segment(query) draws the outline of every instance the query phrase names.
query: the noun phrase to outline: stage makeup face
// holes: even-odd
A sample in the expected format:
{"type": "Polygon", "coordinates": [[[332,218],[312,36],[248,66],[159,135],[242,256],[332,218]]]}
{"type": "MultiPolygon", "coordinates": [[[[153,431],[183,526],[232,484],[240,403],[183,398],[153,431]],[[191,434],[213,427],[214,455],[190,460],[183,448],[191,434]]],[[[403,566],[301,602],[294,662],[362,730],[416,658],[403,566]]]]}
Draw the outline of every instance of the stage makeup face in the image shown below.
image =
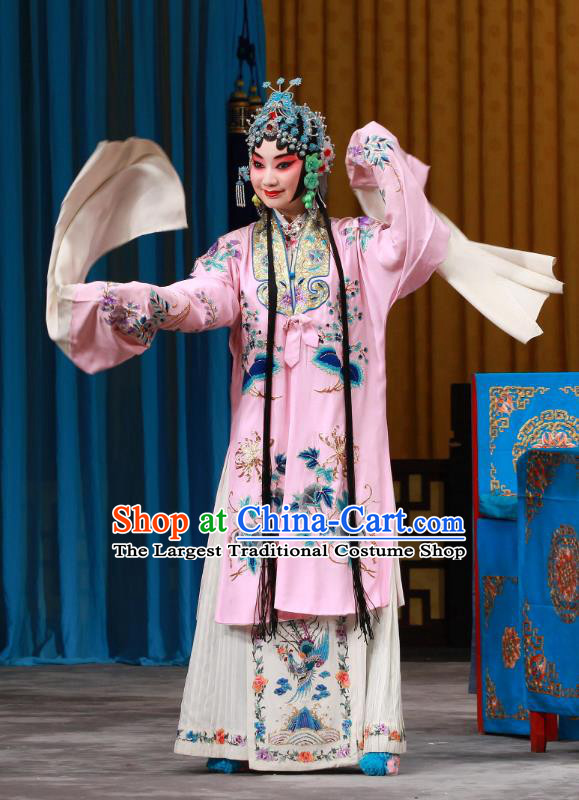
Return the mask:
{"type": "Polygon", "coordinates": [[[265,205],[282,213],[287,217],[293,217],[303,212],[304,208],[301,198],[295,198],[303,165],[303,161],[295,155],[288,153],[287,149],[279,150],[274,141],[264,140],[260,146],[252,153],[250,172],[250,178],[255,193],[265,205]]]}

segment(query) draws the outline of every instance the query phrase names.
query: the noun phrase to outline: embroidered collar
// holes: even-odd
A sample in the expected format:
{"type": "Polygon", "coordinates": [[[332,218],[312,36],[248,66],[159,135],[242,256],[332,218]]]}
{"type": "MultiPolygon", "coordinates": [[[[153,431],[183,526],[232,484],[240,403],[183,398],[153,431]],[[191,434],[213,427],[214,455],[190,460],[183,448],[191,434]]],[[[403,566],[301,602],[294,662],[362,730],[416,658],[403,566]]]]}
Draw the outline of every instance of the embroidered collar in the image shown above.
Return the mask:
{"type": "Polygon", "coordinates": [[[308,214],[305,212],[296,217],[293,221],[289,222],[285,218],[276,208],[274,212],[284,234],[286,241],[295,240],[298,238],[307,220],[308,214]]]}

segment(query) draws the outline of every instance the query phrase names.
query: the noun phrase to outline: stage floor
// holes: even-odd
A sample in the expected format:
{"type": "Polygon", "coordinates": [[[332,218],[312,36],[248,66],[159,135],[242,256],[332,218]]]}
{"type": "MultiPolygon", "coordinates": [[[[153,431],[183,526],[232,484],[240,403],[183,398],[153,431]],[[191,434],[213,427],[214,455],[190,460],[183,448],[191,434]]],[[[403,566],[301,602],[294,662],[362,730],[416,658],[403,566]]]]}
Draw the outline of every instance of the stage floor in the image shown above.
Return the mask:
{"type": "Polygon", "coordinates": [[[403,663],[404,710],[410,750],[403,758],[399,777],[367,777],[355,769],[298,773],[218,775],[205,771],[204,760],[174,755],[172,749],[185,673],[184,668],[164,667],[101,666],[0,668],[0,797],[4,800],[102,800],[194,798],[234,798],[238,800],[255,800],[260,797],[294,798],[371,797],[374,793],[389,800],[435,800],[439,798],[499,798],[508,793],[509,800],[576,800],[579,796],[579,742],[550,742],[546,754],[531,754],[528,739],[477,735],[475,697],[467,694],[468,663],[403,663]]]}

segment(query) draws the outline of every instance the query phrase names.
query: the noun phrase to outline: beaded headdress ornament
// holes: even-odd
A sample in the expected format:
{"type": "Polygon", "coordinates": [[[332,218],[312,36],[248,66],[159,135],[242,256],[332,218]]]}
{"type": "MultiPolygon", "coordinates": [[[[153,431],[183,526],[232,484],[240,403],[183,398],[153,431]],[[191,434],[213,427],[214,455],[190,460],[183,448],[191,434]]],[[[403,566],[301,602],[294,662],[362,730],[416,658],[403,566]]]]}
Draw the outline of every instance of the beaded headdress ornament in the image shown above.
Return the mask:
{"type": "MultiPolygon", "coordinates": [[[[270,82],[264,82],[262,87],[271,89],[271,94],[260,112],[252,119],[246,139],[250,161],[253,150],[261,145],[264,139],[276,140],[281,150],[286,147],[289,151],[305,161],[305,171],[304,184],[307,190],[302,196],[303,205],[309,210],[313,209],[320,178],[330,172],[335,156],[333,143],[326,133],[325,118],[320,114],[311,110],[307,104],[299,105],[295,103],[292,87],[301,85],[302,80],[298,77],[290,81],[286,89],[282,90],[285,79],[279,77],[276,83],[278,88],[273,90],[270,82]]],[[[239,167],[239,179],[236,187],[237,205],[245,205],[243,181],[249,181],[249,166],[239,167]]]]}

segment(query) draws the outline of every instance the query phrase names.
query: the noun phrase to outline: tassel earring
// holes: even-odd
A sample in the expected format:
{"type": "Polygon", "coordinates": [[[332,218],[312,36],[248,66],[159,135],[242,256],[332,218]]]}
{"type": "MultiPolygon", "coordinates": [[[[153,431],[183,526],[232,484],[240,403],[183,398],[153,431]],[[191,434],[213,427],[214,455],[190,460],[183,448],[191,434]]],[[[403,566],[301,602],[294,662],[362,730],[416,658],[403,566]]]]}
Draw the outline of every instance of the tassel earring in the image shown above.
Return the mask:
{"type": "Polygon", "coordinates": [[[246,205],[245,186],[242,174],[242,168],[239,168],[238,179],[236,183],[235,189],[236,195],[236,204],[238,208],[244,208],[246,205]]]}

